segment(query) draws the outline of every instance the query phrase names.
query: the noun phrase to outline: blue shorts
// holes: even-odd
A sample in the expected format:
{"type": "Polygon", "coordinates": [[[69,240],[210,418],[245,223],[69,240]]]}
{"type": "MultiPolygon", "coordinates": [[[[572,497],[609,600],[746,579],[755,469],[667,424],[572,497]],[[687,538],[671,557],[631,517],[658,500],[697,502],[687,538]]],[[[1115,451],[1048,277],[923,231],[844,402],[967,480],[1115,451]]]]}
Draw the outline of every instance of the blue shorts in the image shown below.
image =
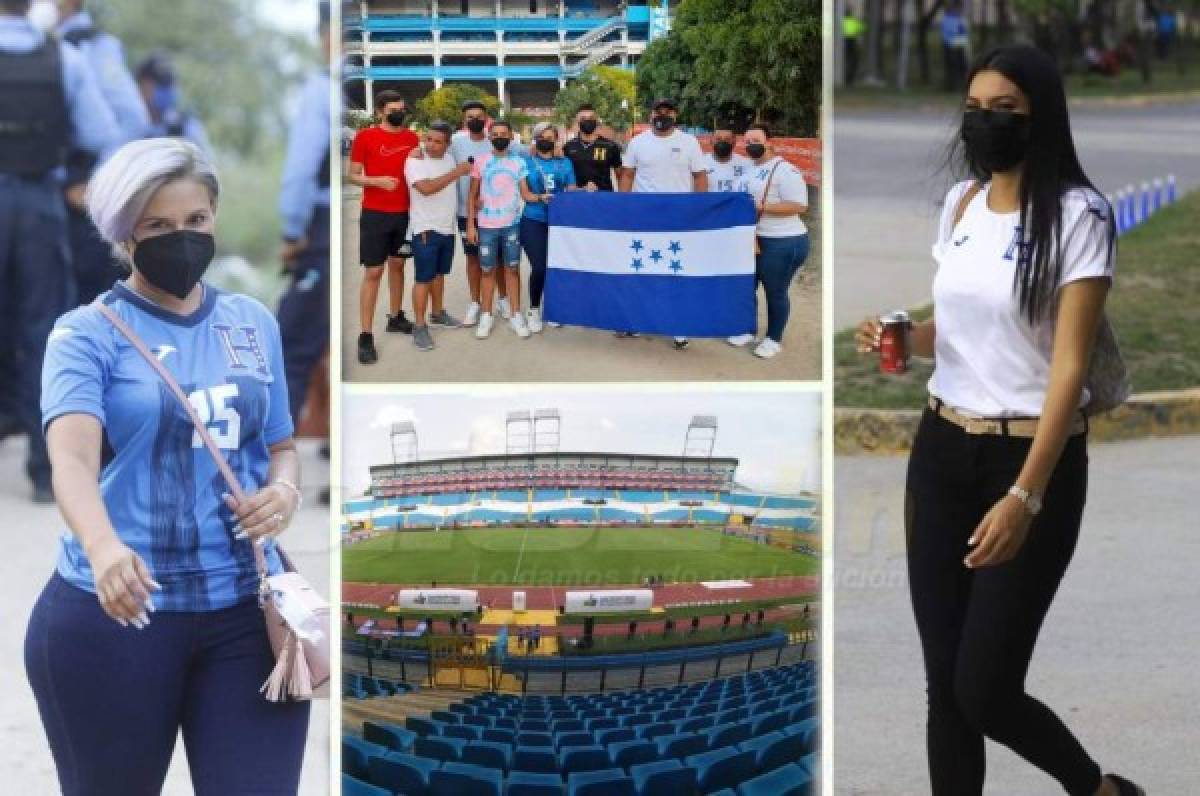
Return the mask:
{"type": "Polygon", "coordinates": [[[431,230],[427,230],[413,234],[411,242],[414,260],[414,278],[417,283],[426,284],[438,277],[450,274],[455,248],[455,236],[451,234],[444,234],[431,230]]]}
{"type": "Polygon", "coordinates": [[[485,272],[491,272],[499,263],[514,269],[520,266],[520,257],[519,226],[515,224],[504,228],[477,228],[479,237],[480,259],[480,268],[485,272]]]}
{"type": "Polygon", "coordinates": [[[458,229],[461,234],[465,255],[469,257],[478,257],[479,253],[479,249],[478,244],[469,243],[466,239],[466,218],[460,216],[458,219],[458,229]]]}

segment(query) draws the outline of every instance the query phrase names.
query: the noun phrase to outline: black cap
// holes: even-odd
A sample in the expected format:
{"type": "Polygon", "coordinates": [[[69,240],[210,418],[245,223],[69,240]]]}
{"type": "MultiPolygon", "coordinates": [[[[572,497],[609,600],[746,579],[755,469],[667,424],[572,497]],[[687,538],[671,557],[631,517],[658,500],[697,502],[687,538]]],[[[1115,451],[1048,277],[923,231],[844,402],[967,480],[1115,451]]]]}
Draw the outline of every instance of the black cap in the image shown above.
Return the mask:
{"type": "Polygon", "coordinates": [[[175,81],[175,71],[170,56],[162,52],[155,52],[140,62],[135,71],[135,78],[140,79],[148,79],[161,86],[171,86],[175,81]]]}
{"type": "Polygon", "coordinates": [[[672,98],[662,97],[655,100],[651,106],[652,111],[657,110],[661,107],[668,107],[674,110],[678,110],[677,104],[672,98]]]}

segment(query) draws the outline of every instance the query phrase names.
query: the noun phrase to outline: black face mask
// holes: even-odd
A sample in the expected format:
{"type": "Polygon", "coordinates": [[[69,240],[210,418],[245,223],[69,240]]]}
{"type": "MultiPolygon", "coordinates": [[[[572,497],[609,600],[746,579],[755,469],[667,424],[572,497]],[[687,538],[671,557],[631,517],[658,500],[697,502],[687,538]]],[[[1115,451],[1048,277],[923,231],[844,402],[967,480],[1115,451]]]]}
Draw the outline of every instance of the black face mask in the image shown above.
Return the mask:
{"type": "Polygon", "coordinates": [[[1030,137],[1030,120],[1028,114],[1006,111],[978,110],[972,109],[964,112],[962,120],[961,137],[970,161],[987,173],[1004,172],[1012,169],[1025,159],[1030,137]]]}
{"type": "Polygon", "coordinates": [[[472,118],[467,120],[466,125],[467,129],[471,132],[477,134],[483,131],[486,125],[486,120],[482,118],[472,118]]]}
{"type": "Polygon", "coordinates": [[[398,127],[402,125],[406,115],[404,111],[394,111],[387,114],[385,118],[389,125],[394,127],[398,127]]]}
{"type": "Polygon", "coordinates": [[[671,117],[667,115],[657,115],[652,118],[652,123],[655,129],[659,131],[669,131],[675,124],[675,120],[671,117]]]}
{"type": "Polygon", "coordinates": [[[756,143],[750,143],[746,145],[746,151],[748,156],[756,160],[764,156],[766,148],[764,144],[756,143]]]}
{"type": "Polygon", "coordinates": [[[589,135],[596,131],[598,125],[597,120],[591,119],[587,119],[579,122],[579,128],[582,133],[589,135]]]}
{"type": "Polygon", "coordinates": [[[535,144],[537,151],[544,154],[553,152],[555,146],[555,142],[550,140],[538,139],[535,144]]]}
{"type": "Polygon", "coordinates": [[[713,151],[716,156],[723,158],[728,157],[732,154],[733,148],[732,142],[724,141],[717,141],[713,143],[713,151]]]}
{"type": "Polygon", "coordinates": [[[497,137],[492,139],[492,146],[499,152],[504,152],[508,147],[512,139],[505,137],[497,137]]]}
{"type": "Polygon", "coordinates": [[[169,233],[144,239],[137,244],[133,254],[133,263],[141,275],[152,285],[180,299],[185,299],[200,281],[215,255],[215,242],[212,234],[189,230],[177,230],[169,233]]]}

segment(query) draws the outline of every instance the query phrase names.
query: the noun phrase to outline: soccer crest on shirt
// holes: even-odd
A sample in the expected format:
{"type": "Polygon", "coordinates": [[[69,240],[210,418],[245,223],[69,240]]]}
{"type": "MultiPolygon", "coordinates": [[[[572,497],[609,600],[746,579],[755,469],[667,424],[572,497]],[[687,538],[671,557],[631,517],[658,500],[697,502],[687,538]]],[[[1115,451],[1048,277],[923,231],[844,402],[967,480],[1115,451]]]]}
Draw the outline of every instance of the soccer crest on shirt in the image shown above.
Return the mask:
{"type": "Polygon", "coordinates": [[[250,371],[261,380],[270,381],[270,371],[268,362],[260,340],[260,334],[257,328],[251,325],[233,325],[221,323],[212,324],[211,328],[216,331],[221,340],[231,368],[236,372],[250,371]]]}

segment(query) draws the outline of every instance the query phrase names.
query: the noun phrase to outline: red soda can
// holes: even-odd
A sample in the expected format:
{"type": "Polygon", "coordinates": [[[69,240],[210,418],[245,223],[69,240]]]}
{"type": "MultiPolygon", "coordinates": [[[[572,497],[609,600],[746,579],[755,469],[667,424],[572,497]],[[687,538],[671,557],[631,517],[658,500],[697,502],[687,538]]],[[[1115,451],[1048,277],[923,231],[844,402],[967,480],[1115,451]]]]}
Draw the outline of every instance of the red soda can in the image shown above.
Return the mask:
{"type": "Polygon", "coordinates": [[[894,311],[879,318],[882,326],[880,341],[880,371],[886,373],[899,374],[907,372],[909,355],[908,346],[908,331],[911,326],[911,322],[907,313],[903,311],[894,311]]]}

